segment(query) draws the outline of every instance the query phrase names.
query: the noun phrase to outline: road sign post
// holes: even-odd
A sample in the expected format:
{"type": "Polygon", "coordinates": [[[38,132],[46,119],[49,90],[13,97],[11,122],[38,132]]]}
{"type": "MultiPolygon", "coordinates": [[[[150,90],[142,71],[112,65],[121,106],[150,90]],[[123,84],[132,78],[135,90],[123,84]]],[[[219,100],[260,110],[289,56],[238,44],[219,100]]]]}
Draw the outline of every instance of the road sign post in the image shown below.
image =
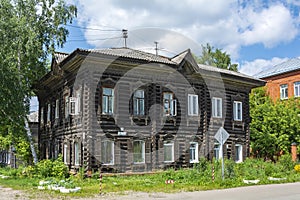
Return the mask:
{"type": "Polygon", "coordinates": [[[224,180],[224,161],[223,150],[223,146],[226,141],[229,137],[230,136],[226,130],[222,127],[221,126],[214,137],[220,144],[220,149],[222,157],[221,159],[222,165],[222,180],[224,180]]]}

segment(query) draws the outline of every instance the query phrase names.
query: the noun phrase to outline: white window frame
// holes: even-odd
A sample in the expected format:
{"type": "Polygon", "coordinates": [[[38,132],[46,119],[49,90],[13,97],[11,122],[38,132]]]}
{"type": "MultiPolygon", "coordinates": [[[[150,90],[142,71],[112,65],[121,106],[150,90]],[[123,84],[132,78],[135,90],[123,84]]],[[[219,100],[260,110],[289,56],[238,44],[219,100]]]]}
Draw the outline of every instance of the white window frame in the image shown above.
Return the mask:
{"type": "Polygon", "coordinates": [[[80,146],[78,142],[75,142],[74,145],[74,164],[78,166],[80,163],[80,146]]]}
{"type": "MultiPolygon", "coordinates": [[[[134,140],[133,143],[133,160],[134,164],[136,164],[145,163],[145,142],[141,140],[134,140]],[[141,144],[141,152],[139,152],[137,153],[135,147],[135,143],[137,143],[137,142],[141,144]],[[141,160],[134,160],[136,159],[135,156],[137,154],[140,154],[141,156],[141,160]]],[[[138,157],[140,157],[139,155],[138,157]]]]}
{"type": "Polygon", "coordinates": [[[105,165],[113,165],[114,163],[114,141],[109,140],[105,140],[101,142],[101,160],[104,166],[105,165]],[[106,161],[105,162],[103,157],[107,157],[105,159],[109,158],[108,157],[107,153],[109,153],[111,157],[109,162],[106,161]],[[108,150],[107,145],[109,142],[111,146],[111,150],[110,152],[106,152],[107,148],[108,150]]]}
{"type": "Polygon", "coordinates": [[[70,115],[78,115],[79,113],[79,101],[77,97],[69,97],[69,104],[70,108],[69,109],[70,115]]]}
{"type": "Polygon", "coordinates": [[[233,117],[234,121],[242,121],[243,119],[243,114],[242,110],[243,110],[242,102],[240,101],[234,101],[233,104],[233,117]]]}
{"type": "Polygon", "coordinates": [[[56,99],[55,108],[55,119],[58,119],[59,117],[59,99],[56,99]]]}
{"type": "Polygon", "coordinates": [[[67,164],[68,162],[68,157],[67,159],[68,155],[68,151],[67,153],[68,149],[68,145],[66,144],[64,144],[63,157],[64,163],[67,164]]]}
{"type": "Polygon", "coordinates": [[[40,116],[41,114],[40,118],[40,122],[42,126],[44,123],[44,107],[41,107],[41,111],[40,116]]]}
{"type": "Polygon", "coordinates": [[[214,97],[212,99],[212,117],[217,118],[222,118],[222,111],[223,107],[222,102],[222,98],[214,97]]]}
{"type": "Polygon", "coordinates": [[[164,161],[165,163],[169,163],[174,162],[174,142],[164,142],[164,161]],[[166,154],[167,148],[168,148],[171,147],[171,158],[170,160],[166,160],[166,156],[167,158],[166,154]]]}
{"type": "Polygon", "coordinates": [[[199,146],[197,142],[190,142],[190,146],[189,151],[190,149],[189,153],[190,151],[190,163],[198,163],[199,161],[198,146],[199,146]]]}
{"type": "Polygon", "coordinates": [[[296,97],[300,97],[300,81],[296,81],[298,82],[294,82],[294,96],[296,97]]]}
{"type": "Polygon", "coordinates": [[[284,100],[282,99],[288,99],[288,84],[284,84],[280,85],[280,99],[284,100]]]}
{"type": "Polygon", "coordinates": [[[235,144],[235,161],[236,163],[240,163],[243,162],[243,146],[240,144],[235,144]]]}
{"type": "Polygon", "coordinates": [[[103,87],[102,90],[102,114],[107,115],[112,115],[114,112],[114,89],[112,88],[107,87],[103,87]],[[111,90],[111,95],[105,94],[104,95],[104,90],[106,89],[111,90]]]}
{"type": "Polygon", "coordinates": [[[69,102],[69,97],[67,96],[64,97],[64,101],[65,105],[64,103],[65,107],[64,109],[65,113],[65,118],[68,118],[70,113],[69,110],[70,109],[69,102]]]}
{"type": "Polygon", "coordinates": [[[51,105],[49,102],[47,105],[47,123],[51,121],[51,105]]]}
{"type": "Polygon", "coordinates": [[[174,100],[174,94],[170,92],[164,92],[163,95],[163,110],[164,116],[177,116],[177,102],[175,98],[174,100]],[[168,96],[170,98],[164,98],[168,96]]]}
{"type": "Polygon", "coordinates": [[[223,155],[221,151],[221,144],[219,143],[214,143],[214,158],[217,160],[222,159],[223,155]]]}
{"type": "Polygon", "coordinates": [[[144,90],[137,90],[134,92],[133,99],[133,115],[136,116],[141,116],[145,115],[145,99],[144,90]],[[138,94],[140,93],[141,95],[138,94]]]}
{"type": "Polygon", "coordinates": [[[188,115],[191,116],[197,116],[198,114],[198,108],[199,110],[198,106],[199,108],[198,103],[198,95],[190,94],[188,94],[188,115]]]}

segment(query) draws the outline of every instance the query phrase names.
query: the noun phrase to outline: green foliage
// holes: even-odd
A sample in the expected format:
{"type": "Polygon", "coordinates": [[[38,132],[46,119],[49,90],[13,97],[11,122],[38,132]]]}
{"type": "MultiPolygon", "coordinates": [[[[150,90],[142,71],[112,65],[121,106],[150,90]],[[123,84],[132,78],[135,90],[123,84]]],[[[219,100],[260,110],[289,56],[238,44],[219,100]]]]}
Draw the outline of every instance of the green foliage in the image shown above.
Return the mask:
{"type": "Polygon", "coordinates": [[[56,160],[51,160],[47,159],[39,161],[36,166],[36,174],[42,178],[47,177],[54,177],[63,178],[67,176],[68,174],[68,170],[67,166],[63,163],[61,154],[56,160]]]}
{"type": "Polygon", "coordinates": [[[266,93],[265,88],[259,88],[253,89],[250,95],[250,115],[252,120],[250,125],[251,133],[250,138],[253,155],[260,158],[269,159],[275,161],[278,156],[283,153],[289,153],[291,144],[294,142],[300,144],[300,127],[299,106],[300,106],[299,101],[295,99],[291,99],[284,101],[273,102],[270,98],[266,93]]]}
{"type": "Polygon", "coordinates": [[[202,55],[199,57],[195,57],[195,58],[198,63],[213,66],[215,66],[219,68],[226,69],[234,71],[238,71],[238,65],[236,64],[232,64],[231,61],[230,55],[225,52],[222,52],[222,50],[217,48],[217,49],[214,50],[214,47],[213,47],[208,44],[205,46],[202,45],[202,55]]]}
{"type": "MultiPolygon", "coordinates": [[[[102,192],[105,193],[115,192],[122,193],[126,191],[162,192],[194,191],[245,186],[242,179],[259,179],[261,184],[292,182],[300,180],[300,174],[296,171],[300,166],[290,169],[291,162],[289,157],[285,156],[276,163],[263,161],[263,159],[247,159],[242,163],[235,163],[234,161],[225,159],[225,180],[221,179],[221,165],[219,161],[210,162],[204,159],[200,159],[200,162],[194,165],[193,168],[176,170],[170,169],[152,174],[136,175],[131,175],[127,176],[121,175],[109,175],[103,174],[102,187],[102,192]],[[275,181],[268,180],[269,176],[288,179],[274,182],[275,181]],[[175,180],[175,184],[165,184],[165,180],[175,180]],[[212,173],[213,165],[215,172],[215,180],[212,182],[212,173]]],[[[5,168],[0,168],[0,174],[7,175],[14,175],[15,177],[8,179],[0,179],[0,184],[19,189],[21,184],[23,188],[30,189],[37,186],[41,180],[49,185],[64,186],[70,188],[77,187],[81,187],[82,191],[73,195],[84,196],[93,196],[99,193],[99,173],[93,175],[92,178],[82,179],[72,176],[66,179],[55,177],[44,177],[38,176],[39,172],[33,168],[27,167],[26,169],[20,170],[5,168]],[[19,176],[26,171],[32,174],[34,170],[34,176],[19,176]],[[17,178],[18,176],[22,178],[17,178]]],[[[52,164],[46,163],[50,166],[52,164]]]]}
{"type": "MultiPolygon", "coordinates": [[[[28,97],[32,96],[33,92],[33,86],[47,71],[47,57],[54,52],[55,47],[61,46],[65,43],[68,30],[64,27],[67,23],[71,23],[77,12],[76,7],[72,5],[67,5],[64,0],[52,1],[54,0],[28,0],[24,1],[18,0],[1,0],[0,9],[0,25],[1,29],[0,34],[1,43],[0,56],[0,135],[6,138],[9,133],[12,133],[12,138],[8,138],[12,144],[17,144],[25,138],[26,134],[24,128],[24,120],[29,110],[29,102],[28,97]]],[[[28,156],[24,152],[19,153],[25,160],[28,156]]],[[[25,143],[19,150],[23,151],[25,143]]],[[[5,143],[0,145],[7,146],[5,143]]]]}

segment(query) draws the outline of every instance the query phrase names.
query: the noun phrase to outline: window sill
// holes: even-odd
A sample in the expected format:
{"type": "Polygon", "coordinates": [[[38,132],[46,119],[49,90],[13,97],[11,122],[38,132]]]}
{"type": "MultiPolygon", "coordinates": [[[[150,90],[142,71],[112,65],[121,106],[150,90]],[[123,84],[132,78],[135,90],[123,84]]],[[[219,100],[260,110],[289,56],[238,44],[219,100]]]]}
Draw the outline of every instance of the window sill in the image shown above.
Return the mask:
{"type": "Polygon", "coordinates": [[[199,163],[200,162],[196,160],[194,161],[190,161],[191,164],[199,163]]]}
{"type": "Polygon", "coordinates": [[[108,163],[104,164],[104,163],[101,165],[106,166],[111,166],[115,164],[113,163],[108,163]]]}
{"type": "Polygon", "coordinates": [[[132,164],[137,165],[144,165],[146,163],[144,162],[135,162],[132,164]]]}

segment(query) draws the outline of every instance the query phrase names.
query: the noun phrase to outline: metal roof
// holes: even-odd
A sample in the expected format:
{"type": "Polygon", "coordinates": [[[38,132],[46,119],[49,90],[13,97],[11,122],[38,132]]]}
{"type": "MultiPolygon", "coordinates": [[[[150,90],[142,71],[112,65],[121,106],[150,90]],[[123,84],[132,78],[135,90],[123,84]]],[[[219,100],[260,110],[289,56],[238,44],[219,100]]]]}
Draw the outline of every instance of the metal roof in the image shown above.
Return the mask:
{"type": "MultiPolygon", "coordinates": [[[[188,50],[187,50],[177,55],[172,58],[170,58],[138,50],[127,48],[111,48],[107,49],[78,49],[76,50],[72,53],[70,55],[75,53],[78,52],[89,53],[93,53],[112,56],[117,57],[127,58],[134,59],[143,60],[149,62],[153,62],[167,64],[176,65],[181,64],[182,60],[186,59],[186,56],[192,53],[188,50]]],[[[256,81],[263,82],[263,81],[257,78],[238,72],[236,72],[211,66],[206,65],[198,64],[198,69],[208,71],[220,73],[234,76],[247,79],[251,79],[256,81]]],[[[68,54],[59,53],[58,55],[57,53],[57,61],[60,60],[60,62],[64,60],[68,55],[68,54]]]]}
{"type": "Polygon", "coordinates": [[[273,76],[282,74],[293,71],[300,69],[300,58],[293,58],[285,62],[281,63],[277,65],[276,65],[270,69],[268,69],[259,73],[255,75],[255,77],[260,78],[265,78],[273,76]]]}
{"type": "Polygon", "coordinates": [[[87,50],[81,49],[77,49],[80,51],[90,53],[96,53],[113,56],[126,58],[137,59],[146,61],[151,62],[155,62],[167,64],[176,64],[175,62],[171,61],[171,59],[166,57],[149,53],[133,49],[127,48],[111,48],[109,49],[91,49],[87,50]]]}
{"type": "Polygon", "coordinates": [[[259,81],[263,81],[260,79],[256,78],[252,76],[247,75],[242,73],[229,70],[220,68],[213,66],[206,65],[200,64],[198,64],[199,69],[205,70],[207,71],[216,72],[224,74],[232,75],[233,76],[237,76],[243,78],[251,79],[259,81]]]}

